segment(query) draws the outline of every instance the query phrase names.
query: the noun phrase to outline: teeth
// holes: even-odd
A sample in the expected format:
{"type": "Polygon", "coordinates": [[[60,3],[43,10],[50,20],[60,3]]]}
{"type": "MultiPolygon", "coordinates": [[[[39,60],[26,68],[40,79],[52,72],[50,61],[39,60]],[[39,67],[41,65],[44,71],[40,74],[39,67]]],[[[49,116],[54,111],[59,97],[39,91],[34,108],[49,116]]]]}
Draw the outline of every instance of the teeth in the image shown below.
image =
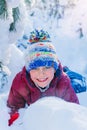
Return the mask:
{"type": "Polygon", "coordinates": [[[42,78],[44,79],[38,79],[41,80],[45,80],[47,78],[42,78]]]}

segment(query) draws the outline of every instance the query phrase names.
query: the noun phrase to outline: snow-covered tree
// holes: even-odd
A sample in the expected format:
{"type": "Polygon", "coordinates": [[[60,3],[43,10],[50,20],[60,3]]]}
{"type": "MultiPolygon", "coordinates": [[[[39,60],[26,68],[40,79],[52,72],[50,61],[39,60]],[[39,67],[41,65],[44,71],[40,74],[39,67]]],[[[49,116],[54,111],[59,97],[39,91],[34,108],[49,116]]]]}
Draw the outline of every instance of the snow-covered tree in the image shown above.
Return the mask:
{"type": "Polygon", "coordinates": [[[10,59],[10,45],[16,42],[18,38],[22,36],[24,32],[25,25],[27,20],[27,15],[26,4],[30,4],[30,6],[32,2],[28,0],[0,0],[0,89],[2,88],[3,90],[5,83],[6,82],[2,83],[3,81],[3,77],[5,82],[6,80],[7,82],[7,75],[11,74],[10,73],[9,67],[8,67],[10,59]]]}

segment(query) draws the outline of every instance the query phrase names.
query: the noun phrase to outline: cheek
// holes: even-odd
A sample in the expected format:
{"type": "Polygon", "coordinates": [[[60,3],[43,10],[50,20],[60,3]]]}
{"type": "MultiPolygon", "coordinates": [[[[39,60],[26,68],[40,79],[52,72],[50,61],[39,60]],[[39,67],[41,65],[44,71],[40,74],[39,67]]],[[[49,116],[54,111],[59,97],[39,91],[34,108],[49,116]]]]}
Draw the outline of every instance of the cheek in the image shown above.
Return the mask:
{"type": "Polygon", "coordinates": [[[49,75],[54,75],[55,71],[52,67],[51,71],[49,71],[49,75]]]}
{"type": "Polygon", "coordinates": [[[55,73],[53,69],[52,71],[47,73],[46,75],[50,78],[52,79],[54,77],[54,73],[55,73]]]}
{"type": "Polygon", "coordinates": [[[33,80],[36,74],[34,72],[30,72],[30,76],[32,80],[33,80]]]}

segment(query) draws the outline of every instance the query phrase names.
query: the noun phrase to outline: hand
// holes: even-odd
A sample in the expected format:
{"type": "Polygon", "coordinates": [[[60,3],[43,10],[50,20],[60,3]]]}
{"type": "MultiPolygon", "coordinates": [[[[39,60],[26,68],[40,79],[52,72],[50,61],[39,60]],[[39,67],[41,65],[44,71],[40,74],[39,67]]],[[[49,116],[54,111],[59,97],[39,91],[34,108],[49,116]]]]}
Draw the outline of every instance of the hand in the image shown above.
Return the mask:
{"type": "Polygon", "coordinates": [[[19,116],[19,114],[20,113],[16,112],[15,113],[10,115],[10,119],[8,121],[8,126],[11,126],[15,120],[17,120],[19,116]]]}

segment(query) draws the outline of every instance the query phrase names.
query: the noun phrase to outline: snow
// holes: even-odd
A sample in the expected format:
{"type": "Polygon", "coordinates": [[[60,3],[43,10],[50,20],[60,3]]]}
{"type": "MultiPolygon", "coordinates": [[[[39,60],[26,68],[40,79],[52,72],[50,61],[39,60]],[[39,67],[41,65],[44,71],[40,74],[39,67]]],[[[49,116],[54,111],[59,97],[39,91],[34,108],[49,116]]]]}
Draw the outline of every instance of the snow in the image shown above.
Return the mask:
{"type": "Polygon", "coordinates": [[[13,0],[6,0],[7,4],[7,6],[11,8],[15,8],[18,7],[19,3],[20,5],[20,0],[15,0],[17,1],[13,0]]]}
{"type": "MultiPolygon", "coordinates": [[[[87,92],[84,92],[76,95],[79,97],[80,105],[75,104],[66,102],[58,98],[53,97],[49,97],[43,98],[34,103],[28,107],[19,110],[20,116],[14,123],[13,125],[9,127],[8,124],[9,115],[8,113],[8,109],[6,105],[8,94],[12,81],[16,73],[19,72],[24,64],[24,55],[22,51],[17,48],[15,44],[11,44],[10,47],[10,56],[9,63],[4,64],[7,65],[11,72],[9,77],[8,82],[6,85],[7,90],[3,93],[0,93],[0,129],[3,130],[56,130],[87,130],[87,100],[86,102],[87,96],[87,92]]],[[[76,8],[69,14],[67,11],[66,14],[65,19],[59,22],[59,24],[60,28],[58,29],[55,21],[54,20],[53,27],[51,22],[44,17],[42,15],[37,8],[37,12],[33,18],[29,17],[30,21],[25,21],[28,22],[26,29],[24,30],[26,34],[29,34],[30,30],[32,31],[32,27],[35,28],[42,28],[48,31],[52,37],[53,39],[53,43],[56,48],[58,55],[59,60],[61,61],[63,65],[67,65],[71,69],[84,75],[87,77],[87,35],[86,37],[87,30],[86,26],[87,16],[86,0],[84,0],[83,4],[83,0],[79,0],[79,3],[77,4],[77,8],[76,8]],[[79,29],[79,26],[84,28],[83,29],[84,36],[80,40],[79,38],[79,34],[75,31],[79,29]]],[[[8,31],[9,23],[11,23],[12,19],[9,15],[10,19],[6,21],[0,20],[0,32],[0,39],[1,43],[4,43],[0,45],[0,60],[1,58],[4,62],[8,61],[4,59],[4,55],[9,56],[2,52],[4,52],[4,50],[7,50],[8,44],[5,46],[6,41],[8,42],[10,38],[11,42],[16,36],[15,37],[12,33],[9,38],[8,35],[8,31]]],[[[13,3],[18,4],[15,1],[7,0],[13,2],[11,5],[9,6],[13,6],[13,3]]],[[[18,35],[17,37],[18,39],[19,34],[20,36],[19,31],[15,35],[18,35]]],[[[20,30],[23,24],[23,20],[21,25],[20,26],[19,30],[20,30]]],[[[33,10],[36,10],[33,5],[33,10]]],[[[66,5],[66,0],[65,3],[66,5]]],[[[23,32],[23,27],[22,30],[23,32]]]]}
{"type": "Polygon", "coordinates": [[[34,129],[41,130],[59,130],[57,129],[62,130],[86,130],[87,128],[87,122],[86,124],[87,120],[87,109],[84,107],[80,106],[76,104],[70,103],[68,103],[58,98],[54,97],[49,97],[47,98],[47,97],[39,100],[34,104],[29,107],[26,111],[24,117],[24,126],[26,130],[30,129],[31,130],[36,130],[34,129]]]}
{"type": "MultiPolygon", "coordinates": [[[[35,130],[33,129],[40,130],[59,130],[57,129],[64,130],[87,130],[87,107],[86,109],[87,104],[81,105],[76,104],[67,102],[63,100],[56,97],[47,97],[40,99],[28,107],[23,109],[20,109],[19,114],[20,112],[20,116],[14,123],[14,124],[9,127],[8,125],[8,121],[9,117],[7,108],[6,107],[4,102],[5,102],[6,101],[3,97],[4,103],[3,101],[0,100],[1,104],[2,104],[2,108],[0,108],[0,125],[0,129],[7,130],[20,130],[35,130]],[[6,116],[3,116],[4,115],[6,116]]],[[[85,93],[85,98],[87,98],[87,93],[85,93]]],[[[79,94],[79,99],[81,99],[80,95],[82,94],[79,94]]],[[[81,102],[83,100],[80,100],[80,104],[81,102]]],[[[5,95],[2,96],[4,97],[5,95]]]]}

